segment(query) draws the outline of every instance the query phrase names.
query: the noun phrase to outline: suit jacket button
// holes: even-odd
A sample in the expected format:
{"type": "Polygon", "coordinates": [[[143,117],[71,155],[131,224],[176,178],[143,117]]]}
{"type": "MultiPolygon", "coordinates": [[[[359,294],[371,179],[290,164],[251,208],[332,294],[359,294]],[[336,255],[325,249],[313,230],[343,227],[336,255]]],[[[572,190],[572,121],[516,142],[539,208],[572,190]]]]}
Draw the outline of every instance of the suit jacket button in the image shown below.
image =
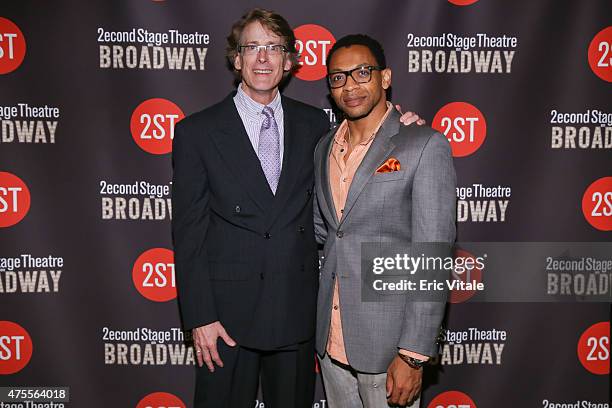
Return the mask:
{"type": "Polygon", "coordinates": [[[339,238],[343,238],[344,234],[344,232],[339,230],[338,232],[337,230],[336,236],[339,238]]]}
{"type": "Polygon", "coordinates": [[[241,211],[241,207],[238,205],[236,205],[235,208],[235,213],[240,213],[241,211]]]}
{"type": "Polygon", "coordinates": [[[312,189],[307,189],[307,195],[310,195],[308,196],[312,195],[312,189]]]}
{"type": "Polygon", "coordinates": [[[262,273],[260,273],[260,280],[263,280],[264,278],[264,274],[262,273]]]}
{"type": "Polygon", "coordinates": [[[305,229],[303,226],[299,226],[298,228],[298,232],[300,233],[304,233],[305,229]]]}
{"type": "Polygon", "coordinates": [[[264,235],[265,240],[266,239],[270,239],[271,237],[270,233],[266,232],[264,235]]]}

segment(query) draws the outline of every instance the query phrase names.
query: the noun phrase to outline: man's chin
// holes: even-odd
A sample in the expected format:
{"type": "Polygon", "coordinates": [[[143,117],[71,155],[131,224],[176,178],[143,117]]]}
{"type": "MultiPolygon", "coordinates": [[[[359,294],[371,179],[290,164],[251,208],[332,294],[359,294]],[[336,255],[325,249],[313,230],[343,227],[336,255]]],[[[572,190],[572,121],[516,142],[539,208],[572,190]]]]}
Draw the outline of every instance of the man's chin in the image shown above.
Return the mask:
{"type": "Polygon", "coordinates": [[[273,77],[269,76],[271,77],[267,77],[255,78],[253,81],[253,85],[256,89],[261,90],[267,90],[272,89],[276,87],[280,81],[281,78],[273,77]]]}
{"type": "Polygon", "coordinates": [[[348,110],[343,110],[344,115],[347,119],[351,121],[355,121],[363,118],[367,116],[368,116],[372,109],[366,110],[368,109],[346,109],[348,110]]]}

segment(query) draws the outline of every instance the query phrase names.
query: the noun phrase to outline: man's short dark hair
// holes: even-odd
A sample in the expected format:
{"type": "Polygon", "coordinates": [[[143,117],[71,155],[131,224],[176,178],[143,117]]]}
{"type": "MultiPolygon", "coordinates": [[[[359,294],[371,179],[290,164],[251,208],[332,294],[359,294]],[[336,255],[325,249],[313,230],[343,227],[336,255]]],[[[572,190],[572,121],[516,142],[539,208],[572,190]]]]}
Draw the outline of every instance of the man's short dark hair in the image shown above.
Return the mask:
{"type": "Polygon", "coordinates": [[[350,34],[339,39],[329,51],[326,62],[328,71],[330,65],[331,59],[333,55],[338,49],[355,45],[361,45],[367,47],[371,52],[376,60],[377,64],[382,68],[386,68],[386,60],[383,48],[378,41],[364,34],[350,34]]]}

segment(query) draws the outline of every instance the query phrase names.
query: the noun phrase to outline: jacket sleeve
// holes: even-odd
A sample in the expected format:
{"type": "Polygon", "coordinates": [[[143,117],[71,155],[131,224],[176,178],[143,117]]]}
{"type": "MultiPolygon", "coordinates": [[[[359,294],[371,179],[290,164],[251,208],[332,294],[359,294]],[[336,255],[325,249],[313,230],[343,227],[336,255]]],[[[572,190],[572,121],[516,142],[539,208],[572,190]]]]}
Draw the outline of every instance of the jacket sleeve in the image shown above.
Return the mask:
{"type": "Polygon", "coordinates": [[[172,165],[173,169],[172,204],[172,235],[174,247],[175,267],[179,303],[184,328],[189,329],[211,323],[218,319],[209,279],[209,268],[205,253],[204,244],[210,218],[210,193],[206,169],[195,145],[194,136],[200,133],[191,132],[184,121],[177,124],[173,141],[172,165]]]}
{"type": "MultiPolygon", "coordinates": [[[[446,243],[449,250],[454,242],[456,235],[456,176],[453,164],[450,146],[446,138],[438,133],[434,133],[426,143],[419,161],[414,179],[412,191],[412,243],[446,243]]],[[[437,355],[436,341],[444,314],[445,306],[445,301],[422,301],[417,302],[408,300],[406,304],[406,311],[401,335],[398,344],[398,348],[429,356],[437,355]]]]}
{"type": "Polygon", "coordinates": [[[314,153],[315,184],[313,198],[313,212],[315,237],[318,244],[325,244],[327,237],[327,226],[323,218],[317,192],[320,183],[325,181],[317,179],[317,174],[319,174],[319,166],[325,165],[325,159],[318,160],[318,150],[321,145],[321,139],[315,148],[314,153]]]}
{"type": "Polygon", "coordinates": [[[314,163],[315,183],[313,197],[313,213],[315,237],[318,244],[325,244],[327,237],[327,226],[323,218],[317,192],[320,183],[325,181],[317,179],[317,175],[320,174],[319,170],[320,166],[328,165],[326,159],[319,151],[324,145],[325,136],[330,129],[328,117],[321,110],[320,129],[317,133],[317,142],[314,151],[313,159],[314,163]]]}

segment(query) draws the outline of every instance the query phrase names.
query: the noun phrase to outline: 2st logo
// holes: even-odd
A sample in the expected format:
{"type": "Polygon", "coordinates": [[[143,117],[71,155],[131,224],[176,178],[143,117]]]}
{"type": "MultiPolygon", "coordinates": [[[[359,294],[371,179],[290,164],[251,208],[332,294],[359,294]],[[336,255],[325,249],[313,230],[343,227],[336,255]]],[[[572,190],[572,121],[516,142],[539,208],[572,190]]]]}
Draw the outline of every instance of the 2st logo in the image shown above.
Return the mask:
{"type": "MultiPolygon", "coordinates": [[[[456,249],[454,255],[456,260],[458,258],[464,259],[464,262],[469,259],[473,264],[474,268],[463,268],[459,269],[456,264],[454,269],[451,274],[453,279],[461,281],[465,283],[470,283],[474,282],[478,283],[482,282],[482,276],[483,270],[477,266],[476,256],[462,249],[456,249]]],[[[467,301],[473,297],[476,293],[476,289],[454,289],[449,293],[449,297],[448,301],[451,303],[462,303],[467,301]]]]}
{"type": "Polygon", "coordinates": [[[438,395],[429,403],[428,408],[477,408],[474,402],[471,397],[464,393],[459,391],[447,391],[438,395]]]}
{"type": "Polygon", "coordinates": [[[592,71],[600,78],[608,82],[612,82],[612,26],[609,26],[597,33],[592,40],[588,49],[588,61],[592,71]]]}
{"type": "Polygon", "coordinates": [[[487,127],[485,118],[481,111],[473,105],[465,102],[452,102],[442,107],[436,114],[432,122],[432,127],[446,136],[450,143],[453,157],[464,157],[475,153],[482,145],[486,137],[487,127]]]}
{"type": "Polygon", "coordinates": [[[453,4],[457,6],[467,6],[477,2],[479,0],[447,0],[452,4],[453,4]]]}
{"type": "Polygon", "coordinates": [[[595,228],[601,231],[612,231],[612,176],[608,176],[599,179],[595,181],[588,187],[583,195],[582,202],[582,208],[583,214],[588,223],[595,228]]]}
{"type": "Polygon", "coordinates": [[[25,217],[29,210],[30,206],[30,192],[24,181],[12,173],[4,172],[0,172],[0,227],[9,227],[19,223],[25,217]]]}
{"type": "Polygon", "coordinates": [[[15,70],[20,66],[24,59],[26,51],[26,43],[24,35],[16,24],[6,18],[0,17],[0,74],[6,74],[15,70]]]}
{"type": "Polygon", "coordinates": [[[610,322],[599,322],[591,326],[585,330],[579,339],[577,347],[577,352],[578,358],[585,369],[594,374],[599,375],[610,375],[610,322]]]}
{"type": "Polygon", "coordinates": [[[336,41],[332,33],[322,26],[314,24],[306,24],[296,28],[294,31],[296,38],[296,47],[300,57],[299,62],[301,66],[295,74],[297,78],[307,81],[315,81],[324,78],[327,73],[326,60],[328,52],[336,41]]]}
{"type": "Polygon", "coordinates": [[[4,375],[13,374],[23,369],[29,362],[32,356],[33,348],[31,337],[24,327],[10,321],[0,321],[0,375],[4,375]]]}
{"type": "Polygon", "coordinates": [[[173,251],[165,248],[153,248],[142,253],[135,262],[133,267],[132,274],[133,283],[140,294],[147,299],[157,302],[167,302],[177,297],[174,257],[173,251]]]}
{"type": "Polygon", "coordinates": [[[130,126],[132,137],[138,146],[143,150],[149,153],[158,155],[170,153],[172,150],[172,141],[174,137],[174,128],[176,124],[185,117],[184,113],[177,105],[170,101],[162,98],[152,98],[141,103],[134,111],[131,117],[130,126]]]}
{"type": "Polygon", "coordinates": [[[185,403],[181,399],[174,395],[169,393],[163,392],[154,392],[142,398],[137,405],[136,408],[186,408],[185,403]]]}

